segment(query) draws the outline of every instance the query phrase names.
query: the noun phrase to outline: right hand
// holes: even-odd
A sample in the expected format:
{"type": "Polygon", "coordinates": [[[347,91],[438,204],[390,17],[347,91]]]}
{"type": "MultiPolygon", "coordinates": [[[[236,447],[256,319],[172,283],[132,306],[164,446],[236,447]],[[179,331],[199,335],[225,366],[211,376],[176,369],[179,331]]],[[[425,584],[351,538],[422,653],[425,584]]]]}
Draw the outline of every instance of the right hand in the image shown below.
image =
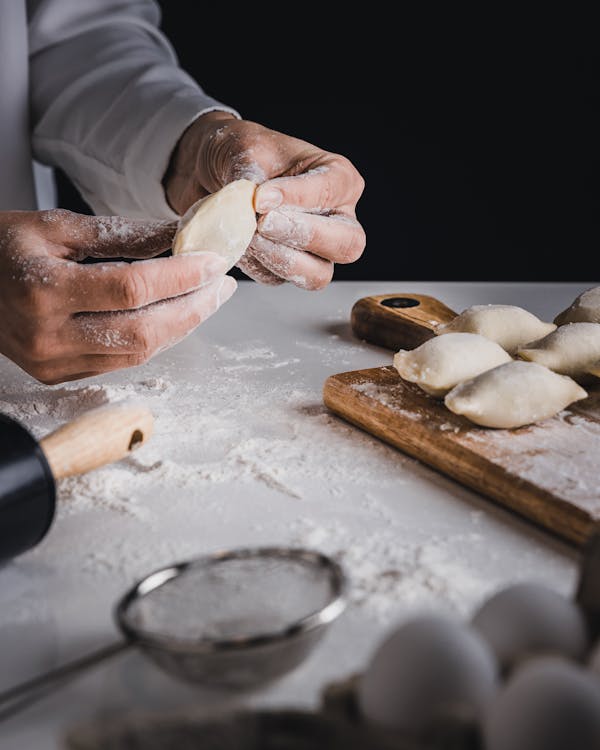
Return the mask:
{"type": "Polygon", "coordinates": [[[97,217],[80,215],[63,210],[0,212],[0,352],[41,382],[54,384],[144,363],[154,355],[180,341],[231,297],[237,286],[234,279],[225,275],[226,263],[217,254],[186,255],[125,262],[80,263],[85,257],[148,259],[170,247],[177,225],[167,222],[145,222],[116,217],[97,217]]]}

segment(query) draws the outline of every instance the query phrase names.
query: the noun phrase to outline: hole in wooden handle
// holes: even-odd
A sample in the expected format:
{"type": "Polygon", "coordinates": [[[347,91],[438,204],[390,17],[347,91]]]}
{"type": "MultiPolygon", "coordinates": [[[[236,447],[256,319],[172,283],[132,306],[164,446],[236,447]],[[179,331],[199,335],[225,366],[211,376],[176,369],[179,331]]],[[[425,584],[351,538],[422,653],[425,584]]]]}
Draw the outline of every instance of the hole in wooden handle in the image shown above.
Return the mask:
{"type": "Polygon", "coordinates": [[[128,450],[131,451],[133,450],[140,444],[144,441],[144,435],[142,431],[137,429],[132,433],[128,448],[128,450]]]}
{"type": "Polygon", "coordinates": [[[383,300],[379,303],[384,306],[392,308],[408,308],[418,306],[420,305],[420,301],[413,298],[405,297],[391,297],[383,300]]]}

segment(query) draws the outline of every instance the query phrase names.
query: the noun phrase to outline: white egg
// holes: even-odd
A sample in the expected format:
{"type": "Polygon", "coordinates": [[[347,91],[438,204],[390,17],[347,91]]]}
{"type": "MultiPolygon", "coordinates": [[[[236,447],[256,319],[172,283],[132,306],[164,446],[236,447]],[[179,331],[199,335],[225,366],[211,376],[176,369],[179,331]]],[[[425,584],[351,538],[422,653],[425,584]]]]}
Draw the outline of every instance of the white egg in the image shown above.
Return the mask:
{"type": "Polygon", "coordinates": [[[381,726],[417,733],[425,731],[427,727],[441,718],[454,715],[470,718],[477,718],[497,689],[497,665],[489,648],[469,626],[453,619],[436,615],[423,615],[410,620],[391,634],[378,648],[358,685],[358,700],[361,713],[368,720],[381,726]]]}
{"type": "Polygon", "coordinates": [[[589,646],[588,630],[584,615],[575,602],[544,586],[533,583],[520,583],[500,591],[481,606],[472,619],[472,625],[490,645],[503,671],[508,671],[521,659],[529,655],[546,653],[563,655],[575,659],[583,658],[589,646]]]}
{"type": "Polygon", "coordinates": [[[487,712],[483,728],[485,750],[597,750],[600,746],[600,682],[592,673],[573,663],[558,657],[539,657],[524,663],[495,698],[487,712]]]}

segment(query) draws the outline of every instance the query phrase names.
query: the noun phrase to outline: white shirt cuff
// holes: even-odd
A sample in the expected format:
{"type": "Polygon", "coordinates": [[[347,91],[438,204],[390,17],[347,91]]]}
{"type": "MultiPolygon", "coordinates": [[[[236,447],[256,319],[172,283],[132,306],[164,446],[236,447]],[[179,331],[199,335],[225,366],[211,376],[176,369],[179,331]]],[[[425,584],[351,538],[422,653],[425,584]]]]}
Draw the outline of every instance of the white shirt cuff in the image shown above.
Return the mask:
{"type": "Polygon", "coordinates": [[[237,111],[203,94],[199,96],[197,92],[186,91],[176,94],[168,104],[159,109],[133,141],[125,160],[124,169],[128,192],[134,197],[139,207],[139,217],[170,220],[176,220],[180,217],[168,204],[162,183],[173,151],[180,137],[191,124],[200,116],[211,111],[222,111],[230,113],[240,120],[241,117],[237,111]]]}

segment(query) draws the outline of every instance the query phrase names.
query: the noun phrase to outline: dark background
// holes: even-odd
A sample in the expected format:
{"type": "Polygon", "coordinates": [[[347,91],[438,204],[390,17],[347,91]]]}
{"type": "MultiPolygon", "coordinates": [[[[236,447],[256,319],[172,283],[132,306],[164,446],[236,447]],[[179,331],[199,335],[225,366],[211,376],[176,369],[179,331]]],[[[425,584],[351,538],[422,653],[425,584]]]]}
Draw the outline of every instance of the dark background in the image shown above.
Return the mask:
{"type": "MultiPolygon", "coordinates": [[[[304,5],[280,5],[277,13],[255,5],[252,12],[236,11],[230,4],[200,5],[193,21],[188,12],[193,3],[163,2],[163,27],[177,50],[181,63],[211,95],[237,108],[243,116],[349,157],[365,177],[367,186],[357,212],[368,234],[367,251],[357,264],[337,268],[336,279],[598,280],[600,89],[597,43],[593,38],[591,19],[578,18],[578,34],[567,34],[563,17],[532,19],[468,15],[459,18],[453,9],[442,16],[429,5],[417,11],[394,4],[397,20],[375,7],[363,6],[361,15],[304,5]]],[[[73,195],[62,181],[63,203],[76,208],[73,195]]]]}

